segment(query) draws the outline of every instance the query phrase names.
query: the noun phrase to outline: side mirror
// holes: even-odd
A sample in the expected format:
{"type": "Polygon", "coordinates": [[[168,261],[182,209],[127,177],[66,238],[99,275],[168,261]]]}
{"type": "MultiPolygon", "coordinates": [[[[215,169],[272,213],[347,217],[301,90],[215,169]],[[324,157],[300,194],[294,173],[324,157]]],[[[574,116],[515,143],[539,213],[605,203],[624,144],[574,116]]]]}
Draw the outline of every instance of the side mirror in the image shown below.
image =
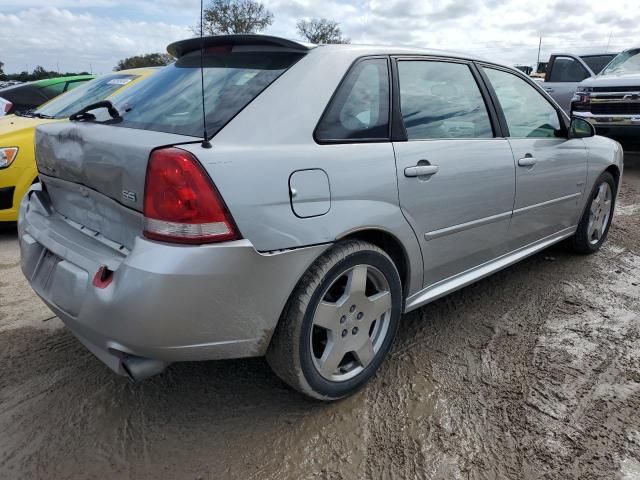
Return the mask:
{"type": "Polygon", "coordinates": [[[586,138],[595,136],[596,132],[595,128],[591,123],[584,119],[579,117],[573,116],[570,123],[569,130],[569,139],[576,138],[586,138]]]}

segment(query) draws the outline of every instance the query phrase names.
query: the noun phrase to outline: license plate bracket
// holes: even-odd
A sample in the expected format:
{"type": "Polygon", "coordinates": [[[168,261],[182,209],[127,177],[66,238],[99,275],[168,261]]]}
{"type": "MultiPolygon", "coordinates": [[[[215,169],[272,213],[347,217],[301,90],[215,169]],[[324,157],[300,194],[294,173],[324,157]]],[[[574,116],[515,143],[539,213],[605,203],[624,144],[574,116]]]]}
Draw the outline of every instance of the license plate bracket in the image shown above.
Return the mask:
{"type": "Polygon", "coordinates": [[[48,286],[55,268],[62,259],[48,249],[44,249],[41,256],[32,279],[32,284],[36,290],[45,290],[48,286]]]}

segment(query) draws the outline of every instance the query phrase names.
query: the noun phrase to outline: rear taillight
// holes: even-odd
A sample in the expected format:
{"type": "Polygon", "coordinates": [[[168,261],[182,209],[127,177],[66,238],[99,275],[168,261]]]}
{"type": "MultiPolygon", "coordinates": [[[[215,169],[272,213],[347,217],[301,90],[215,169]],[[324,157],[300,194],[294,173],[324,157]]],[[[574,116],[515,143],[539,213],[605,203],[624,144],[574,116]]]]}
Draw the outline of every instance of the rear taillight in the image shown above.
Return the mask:
{"type": "Polygon", "coordinates": [[[3,114],[5,114],[9,113],[9,112],[13,106],[12,102],[9,101],[4,99],[0,98],[0,109],[2,109],[3,114]]]}
{"type": "Polygon", "coordinates": [[[176,148],[166,148],[154,151],[151,155],[148,164],[144,198],[145,236],[151,239],[175,243],[200,244],[240,239],[238,231],[220,195],[209,177],[192,153],[176,148]]]}

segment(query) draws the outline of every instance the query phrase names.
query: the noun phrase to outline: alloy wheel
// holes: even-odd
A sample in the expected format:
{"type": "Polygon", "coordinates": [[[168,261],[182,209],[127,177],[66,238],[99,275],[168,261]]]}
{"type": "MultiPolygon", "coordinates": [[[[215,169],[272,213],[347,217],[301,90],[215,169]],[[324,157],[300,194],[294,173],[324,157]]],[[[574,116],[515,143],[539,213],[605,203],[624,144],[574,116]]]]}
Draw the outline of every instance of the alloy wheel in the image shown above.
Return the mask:
{"type": "Polygon", "coordinates": [[[587,232],[589,243],[593,245],[598,244],[602,238],[606,230],[611,216],[612,204],[612,191],[609,183],[603,182],[599,187],[591,202],[589,219],[588,223],[587,232]]]}
{"type": "Polygon", "coordinates": [[[345,381],[358,375],[372,362],[384,342],[389,327],[392,304],[391,294],[388,281],[378,269],[369,265],[356,265],[346,270],[333,281],[323,294],[314,313],[310,337],[310,344],[314,364],[319,374],[325,379],[336,382],[345,381]]]}

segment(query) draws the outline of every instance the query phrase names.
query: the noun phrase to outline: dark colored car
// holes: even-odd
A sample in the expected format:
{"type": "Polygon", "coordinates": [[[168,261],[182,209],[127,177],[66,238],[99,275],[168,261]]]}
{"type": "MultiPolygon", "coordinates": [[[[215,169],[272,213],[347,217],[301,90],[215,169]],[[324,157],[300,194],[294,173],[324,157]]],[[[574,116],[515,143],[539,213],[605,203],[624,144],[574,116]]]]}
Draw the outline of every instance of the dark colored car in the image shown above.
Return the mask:
{"type": "Polygon", "coordinates": [[[38,107],[61,94],[66,92],[96,77],[89,75],[78,75],[41,80],[12,86],[0,89],[0,103],[3,108],[0,108],[0,116],[28,111],[38,107]]]}

